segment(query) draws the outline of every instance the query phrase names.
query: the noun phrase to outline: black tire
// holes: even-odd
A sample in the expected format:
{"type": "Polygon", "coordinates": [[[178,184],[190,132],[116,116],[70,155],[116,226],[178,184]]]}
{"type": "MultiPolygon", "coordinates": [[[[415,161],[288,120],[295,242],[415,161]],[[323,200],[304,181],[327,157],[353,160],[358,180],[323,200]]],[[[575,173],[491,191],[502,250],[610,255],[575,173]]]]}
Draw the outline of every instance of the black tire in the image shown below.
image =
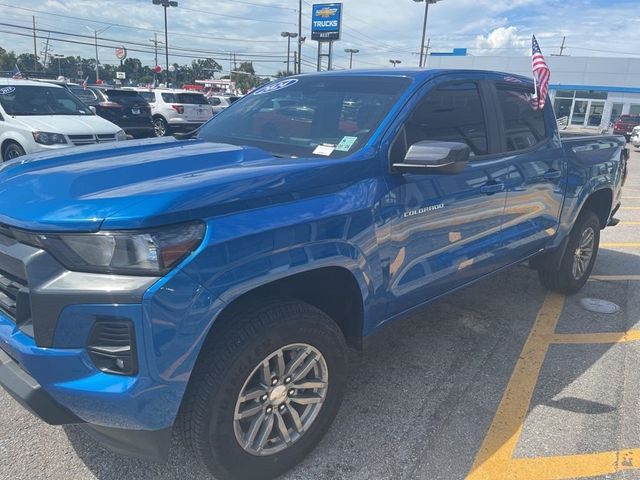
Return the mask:
{"type": "Polygon", "coordinates": [[[169,135],[169,129],[168,124],[164,118],[160,117],[153,118],[154,132],[155,137],[163,137],[169,135]]]}
{"type": "Polygon", "coordinates": [[[14,142],[9,142],[4,148],[2,152],[2,157],[3,161],[8,161],[18,157],[26,154],[25,150],[18,143],[14,142]]]}
{"type": "Polygon", "coordinates": [[[552,271],[539,269],[538,274],[540,281],[544,287],[553,291],[566,294],[572,294],[577,292],[584,286],[588,279],[595,263],[599,247],[601,225],[598,216],[590,210],[584,210],[579,216],[571,232],[567,246],[558,271],[552,271]],[[574,270],[574,266],[576,262],[576,253],[580,248],[580,244],[586,231],[593,231],[593,249],[587,266],[576,277],[574,270]]]}
{"type": "Polygon", "coordinates": [[[300,462],[319,442],[330,426],[337,413],[344,394],[347,349],[342,332],[333,320],[316,308],[300,301],[281,299],[265,299],[243,308],[236,308],[228,314],[219,330],[206,341],[196,367],[193,372],[181,410],[179,424],[186,444],[210,472],[218,479],[266,480],[282,474],[300,462]],[[236,404],[255,368],[273,353],[292,343],[310,345],[319,351],[326,362],[328,374],[326,394],[315,419],[294,442],[279,452],[260,457],[247,451],[241,446],[234,429],[236,404]]]}

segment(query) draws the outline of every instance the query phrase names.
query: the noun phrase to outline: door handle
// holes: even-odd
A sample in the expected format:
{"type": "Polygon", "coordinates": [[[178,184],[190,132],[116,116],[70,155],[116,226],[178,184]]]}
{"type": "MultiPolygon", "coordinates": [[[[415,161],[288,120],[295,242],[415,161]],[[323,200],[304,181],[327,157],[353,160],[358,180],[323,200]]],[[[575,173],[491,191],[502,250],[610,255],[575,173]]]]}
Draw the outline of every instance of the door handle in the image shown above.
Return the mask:
{"type": "Polygon", "coordinates": [[[485,194],[490,195],[501,192],[505,190],[505,184],[503,183],[488,183],[490,184],[486,184],[480,188],[480,191],[485,194]]]}
{"type": "Polygon", "coordinates": [[[560,178],[562,174],[562,172],[558,170],[554,169],[550,169],[550,170],[544,173],[543,177],[547,180],[554,180],[560,178]]]}

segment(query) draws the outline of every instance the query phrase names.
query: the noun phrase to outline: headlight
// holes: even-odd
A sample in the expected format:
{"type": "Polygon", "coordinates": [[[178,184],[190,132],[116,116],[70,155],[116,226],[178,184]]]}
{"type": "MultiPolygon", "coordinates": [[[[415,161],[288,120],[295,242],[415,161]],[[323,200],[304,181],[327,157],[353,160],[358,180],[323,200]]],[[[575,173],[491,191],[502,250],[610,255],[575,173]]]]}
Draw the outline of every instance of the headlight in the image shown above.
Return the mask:
{"type": "Polygon", "coordinates": [[[56,133],[44,132],[37,131],[32,133],[35,142],[45,145],[63,144],[67,144],[67,141],[64,135],[56,133]]]}
{"type": "Polygon", "coordinates": [[[117,132],[116,132],[115,136],[116,140],[121,141],[126,140],[127,138],[127,136],[125,132],[122,129],[117,132]]]}
{"type": "Polygon", "coordinates": [[[92,234],[33,234],[22,232],[15,232],[17,239],[45,249],[69,270],[128,275],[162,275],[175,266],[199,246],[204,236],[205,226],[201,223],[189,223],[147,231],[136,231],[100,232],[92,234]]]}

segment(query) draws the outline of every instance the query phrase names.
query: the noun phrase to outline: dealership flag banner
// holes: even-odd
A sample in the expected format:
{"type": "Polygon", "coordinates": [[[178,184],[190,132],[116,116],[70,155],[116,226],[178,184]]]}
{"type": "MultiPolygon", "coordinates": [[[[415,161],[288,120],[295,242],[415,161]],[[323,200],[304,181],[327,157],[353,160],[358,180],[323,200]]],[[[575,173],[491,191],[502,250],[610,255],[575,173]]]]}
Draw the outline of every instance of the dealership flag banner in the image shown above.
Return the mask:
{"type": "Polygon", "coordinates": [[[536,86],[537,108],[541,110],[544,108],[549,88],[550,70],[542,53],[539,45],[534,35],[532,38],[532,65],[534,81],[536,86]]]}
{"type": "Polygon", "coordinates": [[[17,64],[15,64],[14,67],[12,75],[13,80],[14,79],[22,79],[23,77],[21,72],[17,64]]]}

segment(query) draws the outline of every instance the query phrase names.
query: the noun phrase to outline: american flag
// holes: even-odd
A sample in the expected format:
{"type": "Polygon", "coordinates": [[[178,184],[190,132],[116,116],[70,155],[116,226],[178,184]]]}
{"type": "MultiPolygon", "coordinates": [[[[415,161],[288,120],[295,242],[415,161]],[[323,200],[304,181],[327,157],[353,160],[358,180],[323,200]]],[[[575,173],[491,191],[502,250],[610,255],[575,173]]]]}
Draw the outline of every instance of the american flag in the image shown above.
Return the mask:
{"type": "Polygon", "coordinates": [[[14,79],[22,79],[23,77],[23,76],[17,64],[15,64],[14,67],[12,77],[14,79]]]}
{"type": "Polygon", "coordinates": [[[541,110],[544,108],[549,88],[550,70],[542,53],[539,45],[534,35],[532,38],[532,66],[534,79],[537,89],[537,108],[541,110]]]}

